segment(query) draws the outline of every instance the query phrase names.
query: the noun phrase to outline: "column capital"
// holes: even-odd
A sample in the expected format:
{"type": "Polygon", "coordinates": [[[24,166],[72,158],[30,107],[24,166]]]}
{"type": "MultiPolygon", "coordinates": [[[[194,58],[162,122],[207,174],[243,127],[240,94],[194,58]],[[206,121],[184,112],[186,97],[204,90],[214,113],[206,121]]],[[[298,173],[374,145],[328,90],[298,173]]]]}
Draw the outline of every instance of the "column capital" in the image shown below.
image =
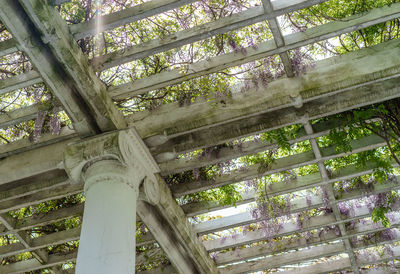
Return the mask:
{"type": "Polygon", "coordinates": [[[70,178],[76,183],[84,183],[84,173],[90,166],[99,161],[106,160],[116,160],[122,165],[127,167],[135,178],[141,182],[145,179],[156,182],[154,174],[160,172],[159,168],[146,146],[134,128],[130,128],[125,130],[111,132],[69,144],[64,152],[63,160],[65,169],[70,178]]]}

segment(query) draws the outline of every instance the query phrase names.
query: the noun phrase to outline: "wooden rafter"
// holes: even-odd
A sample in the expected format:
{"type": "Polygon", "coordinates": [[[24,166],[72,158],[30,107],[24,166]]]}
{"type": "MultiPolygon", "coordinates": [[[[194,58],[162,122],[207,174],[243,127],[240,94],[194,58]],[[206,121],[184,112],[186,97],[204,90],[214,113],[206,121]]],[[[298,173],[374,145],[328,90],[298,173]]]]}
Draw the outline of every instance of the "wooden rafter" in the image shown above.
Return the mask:
{"type": "MultiPolygon", "coordinates": [[[[355,251],[389,242],[378,238],[372,244],[351,244],[349,239],[356,236],[379,232],[385,229],[370,222],[346,230],[345,223],[371,216],[368,207],[356,208],[354,216],[341,216],[337,204],[345,201],[398,189],[395,183],[374,184],[367,194],[359,189],[340,195],[332,189],[332,183],[371,173],[376,166],[370,165],[358,170],[351,166],[342,169],[332,175],[328,175],[324,161],[351,154],[336,152],[335,147],[319,148],[316,138],[327,134],[335,125],[322,122],[311,126],[312,120],[359,107],[400,97],[399,41],[393,41],[342,56],[318,62],[315,69],[298,78],[277,80],[264,89],[209,102],[198,102],[190,106],[180,108],[175,104],[169,104],[151,112],[136,113],[126,120],[115,108],[111,99],[123,99],[275,54],[280,54],[288,77],[294,76],[287,51],[315,42],[397,18],[400,14],[400,4],[395,4],[348,18],[344,21],[330,22],[303,32],[282,36],[276,16],[324,2],[325,0],[263,1],[263,7],[256,7],[213,22],[174,34],[162,41],[156,40],[94,59],[93,63],[98,68],[106,68],[177,47],[268,19],[274,39],[261,44],[257,49],[248,48],[246,54],[231,53],[190,65],[184,74],[173,70],[106,90],[90,66],[88,59],[77,46],[74,39],[79,39],[194,2],[193,0],[155,0],[101,17],[104,24],[102,29],[96,29],[96,19],[68,27],[53,7],[48,6],[43,0],[0,0],[4,9],[0,11],[0,19],[12,33],[13,38],[0,43],[0,57],[21,49],[29,58],[36,69],[0,82],[0,95],[44,81],[60,100],[75,126],[75,131],[65,128],[60,136],[45,135],[36,145],[25,139],[0,147],[0,175],[0,185],[7,185],[6,190],[0,190],[0,235],[13,234],[19,239],[18,243],[0,247],[0,256],[8,256],[30,251],[37,258],[0,267],[0,271],[10,273],[48,268],[55,273],[63,272],[57,265],[75,260],[76,254],[47,256],[43,249],[49,246],[79,239],[80,229],[59,232],[33,239],[28,238],[25,230],[82,215],[82,205],[56,210],[37,219],[32,217],[16,222],[5,214],[9,211],[82,192],[82,185],[69,185],[61,163],[65,145],[84,136],[135,125],[157,160],[164,176],[278,147],[273,143],[247,143],[244,150],[226,148],[215,158],[175,159],[179,154],[224,143],[228,141],[298,123],[305,125],[298,137],[289,141],[294,144],[306,140],[310,141],[313,150],[279,159],[267,172],[260,174],[256,166],[218,177],[214,180],[186,183],[168,188],[159,177],[164,195],[160,204],[152,206],[143,202],[139,202],[139,215],[156,237],[148,233],[138,245],[158,242],[173,257],[171,261],[175,268],[168,267],[167,271],[213,273],[217,271],[207,253],[265,240],[262,230],[255,230],[223,242],[217,239],[200,243],[197,236],[220,231],[256,222],[249,213],[241,213],[191,226],[186,217],[214,211],[224,207],[216,203],[200,202],[178,206],[173,198],[310,164],[317,164],[321,172],[300,177],[288,183],[280,182],[272,186],[270,195],[275,196],[326,185],[333,213],[309,218],[301,230],[287,222],[275,237],[337,225],[340,231],[339,238],[331,230],[325,235],[313,236],[308,242],[302,239],[298,243],[285,242],[284,246],[273,251],[264,245],[247,248],[238,259],[233,252],[222,253],[215,260],[218,267],[233,262],[238,264],[222,268],[224,273],[255,271],[346,253],[348,257],[304,267],[302,271],[315,272],[352,269],[354,273],[369,262],[355,256],[355,251]],[[263,256],[272,256],[265,259],[252,262],[239,262],[263,256]],[[293,251],[312,244],[309,250],[293,251]],[[33,43],[26,43],[29,36],[34,36],[33,43]],[[300,105],[295,98],[303,98],[300,105]]],[[[35,104],[0,115],[0,127],[4,128],[33,118],[42,106],[35,104]]],[[[352,141],[353,154],[385,146],[385,141],[374,135],[352,141]]],[[[319,195],[311,196],[311,204],[303,198],[293,201],[293,213],[323,206],[323,198],[319,195]]],[[[382,262],[400,257],[400,249],[394,248],[394,257],[386,253],[377,261],[382,262]]],[[[242,203],[254,202],[254,192],[244,194],[242,203]]],[[[56,5],[66,2],[56,0],[48,3],[56,5]]],[[[400,223],[396,220],[391,227],[399,227],[400,223]]],[[[394,240],[400,240],[398,229],[394,240]]],[[[162,249],[153,249],[157,254],[162,249]]],[[[289,269],[283,273],[294,273],[289,269]]]]}

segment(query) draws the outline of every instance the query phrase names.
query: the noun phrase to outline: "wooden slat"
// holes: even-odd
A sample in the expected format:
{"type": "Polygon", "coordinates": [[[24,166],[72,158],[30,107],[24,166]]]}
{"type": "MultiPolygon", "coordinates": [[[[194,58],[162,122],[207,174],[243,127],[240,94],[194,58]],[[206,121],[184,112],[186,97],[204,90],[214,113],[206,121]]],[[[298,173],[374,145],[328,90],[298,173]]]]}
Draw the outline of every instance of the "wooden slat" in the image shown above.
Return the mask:
{"type": "MultiPolygon", "coordinates": [[[[157,110],[140,112],[128,117],[130,124],[135,126],[143,138],[160,136],[166,141],[165,146],[170,149],[159,149],[159,153],[174,150],[178,153],[216,143],[222,143],[227,140],[250,134],[250,126],[253,133],[301,122],[306,111],[312,110],[309,115],[310,120],[316,116],[325,116],[331,113],[337,113],[345,109],[370,103],[377,100],[378,96],[369,102],[356,94],[366,94],[372,98],[371,89],[384,93],[386,89],[397,90],[398,80],[389,78],[400,74],[400,70],[396,71],[400,60],[396,60],[391,56],[399,56],[397,46],[400,40],[394,40],[374,47],[365,49],[322,61],[316,63],[315,69],[309,70],[306,74],[294,79],[281,79],[270,83],[268,88],[257,91],[250,90],[246,95],[237,94],[225,99],[222,104],[219,100],[201,101],[185,107],[180,107],[176,104],[170,104],[159,107],[157,110]],[[293,107],[293,98],[300,94],[307,101],[299,111],[293,107]],[[197,136],[195,131],[202,130],[206,133],[206,129],[214,129],[212,133],[197,136]],[[331,97],[333,93],[338,93],[342,96],[331,97]],[[230,123],[230,129],[221,125],[230,123]],[[344,101],[346,97],[352,97],[351,101],[344,101]],[[271,116],[281,118],[271,120],[271,116]],[[367,67],[371,69],[369,71],[363,70],[367,67]],[[310,102],[315,98],[316,104],[310,102]],[[314,105],[322,106],[315,109],[314,105]],[[328,96],[324,100],[321,96],[328,96]],[[189,140],[192,145],[187,144],[189,140]],[[353,95],[353,91],[357,93],[353,95]]],[[[387,98],[399,91],[395,91],[387,97],[381,93],[379,97],[387,98]]]]}
{"type": "MultiPolygon", "coordinates": [[[[29,1],[31,0],[20,0],[21,5],[30,19],[42,36],[47,44],[56,61],[60,63],[65,73],[64,78],[68,75],[73,82],[68,82],[68,78],[64,80],[66,85],[73,85],[75,90],[79,95],[78,100],[82,102],[82,98],[89,109],[91,118],[95,121],[97,126],[101,132],[118,129],[122,129],[126,127],[126,123],[123,117],[111,100],[107,93],[105,86],[90,67],[87,58],[83,53],[75,41],[70,33],[66,23],[55,8],[48,5],[47,1],[39,0],[29,1]]],[[[64,94],[58,93],[58,99],[62,100],[65,98],[64,94]]],[[[31,61],[37,66],[41,64],[41,60],[36,60],[37,63],[31,61]]]]}
{"type": "Polygon", "coordinates": [[[342,242],[337,242],[339,243],[334,243],[310,248],[292,252],[287,254],[279,255],[265,258],[261,260],[257,260],[245,263],[237,264],[223,268],[220,268],[220,271],[224,273],[245,273],[249,272],[276,268],[282,265],[298,263],[302,261],[306,261],[323,257],[335,255],[344,252],[345,248],[342,242]]]}
{"type": "Polygon", "coordinates": [[[135,45],[123,50],[107,54],[99,57],[95,57],[92,62],[96,70],[102,70],[137,59],[175,48],[220,34],[230,31],[248,26],[262,21],[271,18],[285,14],[289,10],[295,10],[300,7],[301,8],[308,7],[317,3],[325,2],[327,0],[313,1],[307,0],[297,1],[297,3],[293,3],[287,1],[281,1],[278,9],[266,14],[261,6],[255,7],[242,12],[221,18],[217,20],[174,33],[161,39],[157,39],[135,45]]]}
{"type": "MultiPolygon", "coordinates": [[[[284,223],[282,228],[272,237],[278,237],[285,236],[300,232],[334,225],[370,216],[369,209],[365,206],[355,209],[355,217],[348,217],[347,218],[338,222],[333,214],[328,214],[319,216],[311,217],[307,222],[303,222],[303,229],[299,229],[292,222],[284,223]]],[[[264,232],[261,228],[256,230],[250,231],[245,235],[237,235],[234,237],[230,237],[223,241],[219,239],[204,241],[203,243],[208,251],[217,251],[232,248],[266,240],[264,232]]],[[[384,230],[386,229],[379,224],[367,220],[365,224],[357,223],[354,230],[348,231],[348,234],[344,236],[336,236],[335,233],[327,233],[322,237],[323,241],[328,241],[346,239],[356,236],[370,233],[384,230]]],[[[396,220],[390,223],[392,228],[398,228],[400,225],[400,221],[396,220]]],[[[319,244],[321,239],[318,239],[319,244]]]]}
{"type": "MultiPolygon", "coordinates": [[[[216,260],[217,265],[222,265],[230,263],[237,262],[259,258],[262,256],[268,256],[272,255],[277,254],[276,256],[283,252],[287,252],[293,250],[297,250],[316,245],[323,246],[329,246],[329,244],[335,241],[337,237],[330,230],[323,238],[325,239],[320,239],[316,236],[311,236],[310,240],[308,241],[301,237],[297,240],[294,241],[290,239],[283,239],[280,241],[281,245],[277,245],[273,248],[268,244],[264,244],[243,248],[238,250],[234,250],[226,252],[221,252],[217,253],[216,260]],[[332,241],[328,242],[330,238],[332,241]],[[326,239],[328,241],[325,245],[326,239]],[[328,236],[326,235],[331,234],[328,236]]],[[[357,249],[358,250],[378,245],[393,242],[390,240],[385,240],[380,237],[376,237],[366,244],[363,242],[359,242],[357,249]]],[[[400,231],[396,228],[392,229],[396,236],[394,240],[400,239],[400,231]]],[[[296,257],[292,256],[292,261],[296,261],[296,257]]],[[[270,268],[274,267],[273,262],[270,268]]],[[[283,257],[285,256],[285,253],[282,253],[283,257]]],[[[264,267],[265,270],[270,267],[264,267]]],[[[274,256],[269,258],[274,258],[274,256]]]]}
{"type": "MultiPolygon", "coordinates": [[[[195,230],[200,234],[207,234],[228,229],[233,227],[237,227],[264,220],[261,217],[254,219],[250,212],[244,212],[242,213],[234,214],[229,216],[202,222],[194,226],[195,230]]],[[[291,202],[290,214],[304,211],[323,206],[323,198],[321,194],[317,196],[310,196],[310,203],[307,203],[306,198],[299,198],[291,202]]],[[[375,184],[370,188],[372,188],[368,195],[373,195],[399,189],[400,185],[393,183],[386,183],[384,184],[375,184]]],[[[345,201],[365,197],[365,192],[359,189],[348,192],[345,196],[331,202],[331,205],[334,206],[338,203],[345,201]]],[[[275,195],[268,193],[268,197],[272,197],[275,195]]],[[[278,215],[284,215],[289,212],[283,212],[278,215]]],[[[400,181],[400,177],[396,178],[400,181]]]]}
{"type": "Polygon", "coordinates": [[[36,71],[32,70],[31,71],[14,76],[6,79],[0,82],[0,95],[3,94],[19,89],[30,86],[36,84],[37,84],[43,81],[40,77],[40,76],[36,71]]]}
{"type": "MultiPolygon", "coordinates": [[[[271,185],[269,192],[270,195],[281,195],[289,193],[294,191],[298,191],[303,190],[322,185],[323,183],[318,173],[309,177],[310,181],[302,180],[308,177],[299,177],[300,180],[294,180],[287,184],[284,182],[277,183],[271,185]]],[[[372,173],[372,171],[378,167],[377,165],[372,163],[368,163],[365,168],[359,168],[353,165],[348,166],[340,169],[335,172],[332,177],[328,182],[331,183],[338,181],[346,180],[368,174],[372,173]]],[[[183,205],[182,207],[187,216],[193,216],[217,210],[228,207],[229,206],[223,206],[218,203],[218,201],[203,201],[199,202],[194,202],[183,205]]],[[[255,198],[255,194],[252,190],[247,193],[242,193],[242,200],[238,204],[253,202],[255,198]]],[[[343,197],[340,198],[344,199],[343,197]]]]}
{"type": "Polygon", "coordinates": [[[11,38],[12,39],[10,39],[0,42],[0,57],[16,52],[18,49],[17,50],[17,45],[15,40],[11,38]]]}
{"type": "Polygon", "coordinates": [[[70,30],[73,35],[75,39],[80,39],[88,36],[97,34],[106,30],[112,29],[123,25],[129,23],[143,19],[157,14],[162,13],[175,8],[195,2],[196,0],[153,0],[128,8],[121,10],[123,11],[116,12],[98,17],[88,21],[76,24],[70,26],[70,30]],[[102,23],[99,27],[97,24],[98,20],[102,23]]]}
{"type": "Polygon", "coordinates": [[[9,111],[3,114],[0,114],[0,128],[4,128],[7,127],[26,121],[33,119],[38,115],[36,114],[40,111],[41,105],[39,104],[36,104],[25,107],[23,107],[13,110],[9,111]]]}
{"type": "Polygon", "coordinates": [[[61,129],[60,134],[56,135],[49,133],[43,134],[37,142],[32,142],[31,138],[25,138],[6,144],[0,145],[0,159],[16,154],[38,148],[50,145],[55,143],[61,145],[66,143],[62,141],[68,140],[73,141],[78,135],[75,130],[72,130],[67,127],[61,129]]]}
{"type": "Polygon", "coordinates": [[[246,54],[240,53],[230,53],[218,56],[211,59],[190,65],[182,72],[182,69],[177,69],[160,73],[152,76],[137,80],[133,83],[129,83],[116,87],[110,88],[110,93],[113,98],[117,100],[128,98],[152,90],[158,89],[185,81],[204,75],[216,72],[227,68],[236,66],[279,53],[337,36],[349,32],[357,30],[398,18],[400,15],[400,4],[396,3],[389,7],[385,7],[374,9],[367,13],[350,17],[340,21],[335,21],[315,27],[309,29],[304,32],[289,34],[284,37],[285,45],[277,48],[273,39],[260,44],[257,49],[250,47],[246,49],[246,54]]]}
{"type": "Polygon", "coordinates": [[[35,259],[30,259],[26,260],[16,263],[5,265],[0,266],[0,272],[3,273],[10,273],[8,274],[15,273],[28,272],[44,268],[46,268],[50,267],[64,263],[70,262],[74,262],[76,259],[77,252],[73,252],[65,255],[57,255],[59,254],[49,255],[49,257],[48,261],[46,264],[42,264],[35,259]]]}
{"type": "MultiPolygon", "coordinates": [[[[260,173],[259,165],[252,165],[245,168],[236,170],[229,173],[218,176],[214,179],[206,180],[201,180],[173,185],[171,188],[176,198],[177,197],[206,190],[212,188],[243,181],[248,180],[262,176],[300,167],[317,163],[318,161],[315,157],[312,151],[308,151],[277,159],[269,166],[268,170],[260,173]]],[[[323,156],[322,160],[324,161],[332,159],[381,147],[386,145],[385,141],[379,137],[372,135],[361,139],[352,141],[351,144],[353,149],[352,152],[336,152],[336,146],[324,148],[322,149],[323,156]]]]}

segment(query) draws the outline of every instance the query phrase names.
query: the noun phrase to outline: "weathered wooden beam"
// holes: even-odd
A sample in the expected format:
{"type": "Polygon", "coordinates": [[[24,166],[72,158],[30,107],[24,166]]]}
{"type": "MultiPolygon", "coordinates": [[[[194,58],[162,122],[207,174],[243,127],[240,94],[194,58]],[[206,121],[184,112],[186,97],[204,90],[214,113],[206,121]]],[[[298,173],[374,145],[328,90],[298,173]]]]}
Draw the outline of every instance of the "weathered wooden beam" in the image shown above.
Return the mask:
{"type": "MultiPolygon", "coordinates": [[[[164,224],[171,228],[172,235],[173,235],[177,242],[186,253],[189,259],[195,267],[195,269],[201,273],[218,273],[218,272],[214,263],[209,256],[204,247],[194,232],[182,209],[177,203],[173,197],[169,189],[161,177],[158,176],[158,185],[157,190],[160,194],[159,202],[150,207],[144,205],[138,206],[138,214],[152,233],[156,235],[157,231],[152,231],[160,225],[162,228],[162,223],[157,225],[157,222],[147,219],[154,217],[149,217],[146,215],[152,215],[151,211],[156,210],[162,217],[164,224]]],[[[164,237],[156,238],[157,240],[162,247],[168,243],[168,239],[164,237]],[[164,243],[159,242],[164,240],[164,243]]],[[[178,270],[179,268],[176,264],[179,260],[173,257],[168,257],[178,270]]]]}
{"type": "Polygon", "coordinates": [[[40,33],[45,44],[47,44],[57,60],[61,63],[66,73],[70,76],[75,88],[83,99],[90,110],[90,113],[96,122],[101,131],[105,131],[126,128],[126,123],[122,114],[117,109],[107,94],[106,88],[94,72],[89,65],[88,60],[70,34],[69,29],[66,23],[61,17],[56,9],[47,5],[47,1],[37,0],[32,1],[20,0],[22,6],[34,25],[40,33]]]}
{"type": "Polygon", "coordinates": [[[137,206],[137,213],[146,224],[153,235],[157,235],[158,242],[164,251],[167,255],[171,262],[180,273],[196,273],[196,269],[193,263],[187,253],[183,252],[183,248],[178,240],[177,240],[175,235],[170,231],[168,226],[165,225],[160,215],[153,206],[145,202],[139,200],[137,206]]]}
{"type": "MultiPolygon", "coordinates": [[[[256,178],[260,176],[271,174],[308,165],[315,164],[318,162],[312,151],[308,151],[276,159],[269,167],[268,170],[261,172],[259,169],[259,165],[252,165],[245,168],[236,170],[229,173],[218,176],[216,178],[208,180],[200,180],[178,184],[171,186],[171,189],[175,197],[179,197],[185,195],[229,184],[239,182],[256,178]]],[[[378,136],[371,135],[360,139],[351,141],[352,148],[353,148],[352,152],[336,152],[336,146],[327,147],[322,149],[323,156],[322,157],[322,161],[332,159],[381,147],[386,145],[386,142],[378,136]]]]}
{"type": "Polygon", "coordinates": [[[12,38],[1,42],[0,43],[0,57],[16,52],[18,50],[16,41],[12,38]]]}
{"type": "Polygon", "coordinates": [[[0,14],[0,19],[6,26],[18,43],[21,51],[25,53],[36,68],[47,85],[56,95],[59,99],[68,115],[73,122],[75,127],[84,135],[92,134],[98,131],[97,126],[93,123],[89,113],[87,111],[87,106],[83,105],[77,94],[76,90],[72,87],[67,75],[63,71],[62,65],[58,62],[45,43],[40,39],[40,35],[31,22],[18,1],[1,0],[0,4],[2,7],[0,14]],[[33,41],[27,44],[26,41],[33,41]]]}
{"type": "Polygon", "coordinates": [[[23,5],[22,7],[18,1],[1,0],[2,10],[0,18],[19,44],[21,49],[29,58],[40,74],[47,85],[57,96],[78,132],[84,136],[94,134],[100,131],[122,128],[126,126],[122,116],[116,109],[106,93],[105,88],[89,66],[86,58],[68,32],[68,27],[54,8],[49,6],[44,2],[40,0],[34,2],[28,1],[20,1],[23,5]],[[33,39],[32,43],[24,42],[33,39]]]}
{"type": "Polygon", "coordinates": [[[24,138],[4,145],[0,145],[0,159],[16,154],[24,152],[30,150],[35,149],[53,144],[58,144],[60,145],[65,144],[65,140],[73,141],[78,135],[76,131],[71,129],[67,127],[61,129],[60,134],[56,135],[49,133],[43,134],[37,142],[32,142],[31,138],[24,138]]]}
{"type": "MultiPolygon", "coordinates": [[[[337,221],[342,219],[339,209],[336,203],[335,194],[332,183],[328,183],[330,179],[327,169],[322,158],[322,151],[315,137],[310,139],[310,144],[314,153],[316,159],[318,159],[318,164],[319,172],[322,178],[328,199],[329,204],[331,205],[332,211],[337,221]]],[[[351,263],[352,269],[355,274],[360,274],[359,270],[356,264],[356,260],[354,252],[353,252],[351,244],[348,238],[343,240],[346,252],[348,255],[351,263]]],[[[308,120],[304,125],[305,130],[309,134],[313,134],[314,132],[311,124],[308,120]]],[[[342,236],[346,236],[347,232],[345,227],[343,223],[337,225],[342,236]]]]}
{"type": "Polygon", "coordinates": [[[42,173],[38,175],[23,180],[15,181],[10,184],[0,186],[0,202],[28,195],[33,194],[40,191],[48,191],[50,192],[52,188],[63,185],[67,185],[70,183],[67,179],[65,182],[65,171],[60,169],[49,173],[42,173]]]}
{"type": "MultiPolygon", "coordinates": [[[[221,18],[217,20],[174,33],[161,39],[156,39],[136,45],[122,51],[118,51],[97,57],[91,60],[96,70],[102,70],[137,59],[175,48],[220,34],[260,22],[267,19],[274,20],[275,17],[287,13],[287,10],[295,10],[300,7],[307,7],[319,3],[325,2],[326,0],[317,1],[303,0],[296,3],[288,1],[280,1],[282,2],[276,11],[266,14],[261,6],[255,7],[242,12],[221,18]]],[[[73,24],[71,28],[75,26],[73,24]]]]}
{"type": "MultiPolygon", "coordinates": [[[[293,239],[282,239],[279,245],[271,248],[271,245],[265,244],[257,245],[230,251],[217,253],[216,260],[217,265],[224,265],[236,262],[241,262],[267,256],[276,255],[268,258],[280,257],[285,258],[287,254],[293,254],[291,253],[284,253],[293,250],[302,250],[302,249],[317,245],[327,247],[336,240],[341,241],[336,235],[330,231],[321,238],[313,234],[309,240],[299,237],[298,240],[293,241],[293,239]]],[[[359,242],[357,249],[358,250],[378,245],[393,242],[390,240],[386,240],[380,237],[375,237],[367,244],[363,242],[359,242]]],[[[400,239],[400,231],[397,229],[392,229],[396,235],[394,240],[400,239]]],[[[280,266],[283,264],[275,264],[272,261],[270,267],[262,267],[265,269],[280,266]]],[[[291,260],[295,263],[296,259],[295,256],[292,256],[291,260]]]]}
{"type": "Polygon", "coordinates": [[[35,259],[30,259],[26,260],[16,263],[5,265],[0,266],[0,272],[3,273],[10,273],[8,274],[17,273],[22,273],[50,267],[64,263],[70,262],[74,262],[76,259],[77,252],[73,252],[66,254],[56,254],[50,255],[46,264],[41,264],[35,259]]]}
{"type": "Polygon", "coordinates": [[[30,86],[36,84],[37,84],[43,81],[37,71],[31,70],[31,71],[14,76],[6,79],[0,82],[0,95],[3,94],[19,89],[30,86]]]}
{"type": "MultiPolygon", "coordinates": [[[[268,19],[268,25],[273,35],[276,46],[277,47],[281,47],[285,45],[284,37],[283,36],[280,28],[279,23],[276,17],[275,17],[268,19]]],[[[293,69],[290,58],[288,52],[281,52],[280,55],[281,60],[284,66],[284,67],[287,77],[293,77],[295,76],[293,70],[293,69]]],[[[269,0],[262,0],[264,11],[267,15],[273,13],[274,9],[271,1],[269,0]]]]}
{"type": "Polygon", "coordinates": [[[155,0],[124,9],[120,11],[101,16],[88,21],[76,24],[70,26],[70,30],[75,39],[81,39],[88,36],[93,35],[133,22],[138,21],[176,8],[198,1],[196,0],[155,0]],[[101,22],[101,26],[98,26],[97,21],[101,22]]]}
{"type": "MultiPolygon", "coordinates": [[[[241,138],[276,129],[282,127],[300,123],[306,118],[317,119],[349,110],[357,107],[361,107],[395,98],[400,96],[400,88],[398,87],[400,80],[399,78],[379,83],[372,84],[368,86],[358,88],[341,93],[341,96],[334,95],[305,103],[301,109],[297,109],[294,107],[289,107],[279,110],[267,113],[260,114],[230,122],[209,127],[170,138],[164,136],[168,141],[152,150],[153,155],[159,155],[156,157],[168,160],[175,159],[176,155],[198,149],[209,147],[214,145],[221,144],[241,138]],[[359,97],[361,93],[364,97],[359,97]]],[[[141,122],[138,126],[142,127],[141,122]]],[[[184,127],[184,122],[181,123],[184,127]]]]}
{"type": "Polygon", "coordinates": [[[391,56],[399,56],[397,46],[400,41],[394,41],[322,61],[316,63],[316,67],[300,77],[289,79],[283,79],[272,82],[267,89],[260,88],[259,92],[251,91],[243,95],[239,94],[230,98],[226,98],[221,102],[217,100],[198,102],[186,107],[180,107],[176,104],[169,104],[161,107],[151,112],[145,111],[129,116],[130,124],[135,125],[143,138],[161,136],[166,143],[163,151],[159,145],[158,153],[167,152],[179,153],[217,143],[254,133],[261,132],[267,128],[274,128],[301,122],[304,114],[310,109],[313,111],[309,114],[310,118],[318,117],[340,112],[347,109],[379,101],[378,97],[389,99],[398,92],[398,80],[385,78],[399,75],[400,71],[396,71],[396,62],[400,63],[400,59],[395,61],[391,56]],[[293,98],[300,95],[308,102],[299,110],[293,107],[293,98]],[[372,89],[379,93],[385,93],[386,89],[392,90],[390,95],[381,94],[374,99],[372,89]],[[206,134],[207,129],[218,129],[222,130],[206,134]],[[371,74],[361,69],[366,67],[372,69],[371,74]],[[362,98],[356,94],[365,94],[370,98],[362,98]],[[267,120],[268,115],[280,118],[267,120]],[[333,93],[338,93],[342,96],[331,97],[333,93]],[[204,131],[203,136],[195,132],[200,130],[204,131]],[[314,105],[322,105],[322,107],[311,109],[314,105]],[[354,99],[354,101],[346,100],[346,97],[354,99]],[[311,102],[314,97],[316,104],[311,102]],[[377,64],[380,68],[374,69],[377,64]],[[328,110],[322,113],[323,108],[328,110]],[[224,129],[223,124],[228,124],[224,129]]]}
{"type": "Polygon", "coordinates": [[[201,76],[220,71],[227,68],[236,66],[269,56],[280,53],[316,42],[328,39],[338,35],[357,30],[398,18],[400,15],[400,4],[397,3],[392,5],[374,9],[367,13],[349,17],[345,20],[335,21],[315,27],[309,29],[304,32],[299,32],[284,36],[285,46],[279,47],[275,47],[275,42],[271,40],[261,43],[257,49],[250,47],[246,49],[246,54],[233,52],[215,57],[208,60],[189,65],[182,71],[182,69],[177,69],[156,74],[152,76],[137,80],[133,83],[129,83],[110,88],[109,90],[112,97],[117,100],[128,98],[136,95],[145,93],[146,91],[155,90],[201,76]]]}
{"type": "MultiPolygon", "coordinates": [[[[346,216],[346,219],[337,221],[334,214],[329,214],[311,217],[306,221],[303,222],[303,229],[298,229],[296,224],[290,222],[284,223],[279,232],[273,235],[272,238],[286,236],[301,232],[324,227],[336,225],[340,223],[343,223],[368,217],[371,215],[369,208],[365,206],[355,209],[355,214],[350,217],[346,216]]],[[[265,233],[261,228],[256,230],[250,231],[245,235],[235,235],[234,237],[230,237],[223,241],[221,239],[217,239],[205,241],[203,243],[205,247],[208,251],[216,251],[239,247],[241,246],[266,240],[265,233]]],[[[374,223],[371,221],[367,221],[362,224],[360,223],[356,224],[354,229],[350,231],[350,229],[346,235],[337,236],[332,230],[332,233],[327,233],[320,239],[318,239],[318,243],[322,243],[327,241],[348,239],[352,237],[366,234],[381,231],[387,229],[378,223],[374,223]]],[[[391,223],[391,228],[398,228],[400,225],[400,221],[396,220],[391,223]]]]}
{"type": "Polygon", "coordinates": [[[0,159],[0,174],[7,174],[7,176],[0,176],[0,185],[26,178],[49,171],[55,170],[63,168],[62,164],[62,156],[66,145],[74,139],[70,139],[68,140],[35,149],[22,153],[17,154],[4,158],[0,159]]]}
{"type": "MultiPolygon", "coordinates": [[[[231,228],[246,225],[264,220],[261,216],[256,219],[252,216],[250,212],[244,212],[242,213],[234,214],[229,216],[211,220],[202,222],[193,226],[195,231],[200,234],[207,234],[228,229],[231,228]]],[[[280,216],[287,214],[292,214],[324,206],[323,205],[323,195],[309,196],[310,201],[308,203],[306,198],[299,198],[291,202],[291,206],[290,211],[284,212],[277,214],[280,216]]],[[[374,184],[368,195],[373,195],[399,189],[400,185],[393,183],[386,183],[384,184],[374,184]]],[[[347,200],[351,200],[364,197],[366,193],[359,189],[348,192],[345,198],[336,199],[330,203],[332,206],[336,206],[337,204],[347,200]]],[[[273,194],[268,193],[268,197],[273,197],[273,194]]]]}
{"type": "Polygon", "coordinates": [[[37,115],[41,108],[41,104],[34,104],[29,106],[28,106],[9,111],[3,114],[0,114],[0,128],[4,128],[7,127],[26,121],[34,119],[37,115]]]}
{"type": "MultiPolygon", "coordinates": [[[[309,176],[302,176],[295,180],[288,183],[283,182],[272,184],[268,194],[273,196],[286,194],[292,192],[299,191],[323,185],[321,177],[317,173],[309,176]],[[309,181],[304,180],[308,177],[309,181]]],[[[359,168],[353,165],[342,168],[335,172],[329,182],[332,183],[337,181],[346,180],[368,174],[378,167],[376,164],[369,163],[365,168],[359,168]]],[[[216,201],[211,202],[209,201],[202,201],[200,202],[194,202],[183,205],[182,207],[185,213],[189,217],[229,207],[221,205],[216,201]]],[[[255,191],[250,191],[248,192],[242,193],[242,200],[237,203],[242,204],[252,202],[255,200],[255,191]]],[[[340,199],[345,200],[346,194],[341,194],[340,199]]],[[[375,185],[376,190],[380,189],[379,185],[375,185]]]]}

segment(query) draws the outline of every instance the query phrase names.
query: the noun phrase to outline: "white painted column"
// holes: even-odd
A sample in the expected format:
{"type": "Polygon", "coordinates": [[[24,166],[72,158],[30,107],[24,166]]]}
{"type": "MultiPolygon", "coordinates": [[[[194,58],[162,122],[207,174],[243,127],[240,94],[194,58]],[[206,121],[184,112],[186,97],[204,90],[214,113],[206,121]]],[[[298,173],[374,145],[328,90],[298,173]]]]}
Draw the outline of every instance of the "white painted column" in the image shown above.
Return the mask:
{"type": "Polygon", "coordinates": [[[129,172],[127,168],[117,161],[113,160],[101,160],[88,167],[82,174],[85,184],[85,193],[86,197],[82,228],[77,260],[76,273],[81,274],[115,274],[135,273],[135,249],[136,213],[136,202],[138,195],[138,184],[129,172]]]}
{"type": "Polygon", "coordinates": [[[135,272],[135,262],[136,204],[138,198],[142,199],[151,204],[158,204],[160,197],[157,180],[154,174],[160,172],[159,168],[147,148],[133,127],[125,130],[108,133],[69,144],[64,153],[64,167],[72,182],[83,184],[86,198],[77,262],[76,273],[81,274],[122,274],[135,272]],[[139,186],[141,190],[141,195],[139,195],[139,186]]]}

